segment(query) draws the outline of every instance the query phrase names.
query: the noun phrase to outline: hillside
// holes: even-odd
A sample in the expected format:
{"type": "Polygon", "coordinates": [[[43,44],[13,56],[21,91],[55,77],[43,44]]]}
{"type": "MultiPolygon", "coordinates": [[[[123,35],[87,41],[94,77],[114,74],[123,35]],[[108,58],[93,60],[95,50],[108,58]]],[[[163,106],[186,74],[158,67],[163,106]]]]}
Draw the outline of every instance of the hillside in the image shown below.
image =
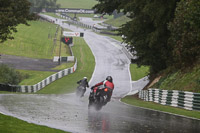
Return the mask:
{"type": "Polygon", "coordinates": [[[29,21],[30,26],[22,25],[17,26],[18,32],[13,34],[13,35],[15,39],[11,40],[8,40],[3,43],[0,43],[0,53],[3,54],[13,55],[22,56],[33,58],[39,58],[52,59],[53,39],[54,35],[56,31],[56,26],[57,25],[46,22],[38,21],[29,21]]]}
{"type": "Polygon", "coordinates": [[[168,90],[173,90],[188,91],[200,93],[200,64],[198,63],[192,68],[186,68],[182,70],[177,71],[172,73],[166,74],[167,72],[167,70],[163,71],[165,72],[162,72],[160,80],[151,87],[152,88],[158,88],[168,90]]]}
{"type": "Polygon", "coordinates": [[[130,19],[124,15],[115,19],[113,18],[114,19],[109,19],[103,23],[105,23],[116,27],[119,27],[129,21],[130,21],[130,19]]]}

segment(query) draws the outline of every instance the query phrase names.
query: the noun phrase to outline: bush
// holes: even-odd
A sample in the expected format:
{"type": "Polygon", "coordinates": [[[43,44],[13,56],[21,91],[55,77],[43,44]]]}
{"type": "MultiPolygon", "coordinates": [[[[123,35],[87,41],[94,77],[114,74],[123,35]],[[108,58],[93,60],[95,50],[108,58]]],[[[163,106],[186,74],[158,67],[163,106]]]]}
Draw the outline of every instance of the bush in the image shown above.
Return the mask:
{"type": "Polygon", "coordinates": [[[21,73],[17,71],[13,68],[11,68],[4,64],[1,64],[0,67],[0,83],[7,84],[12,84],[16,85],[19,84],[24,76],[20,74],[21,73]]]}

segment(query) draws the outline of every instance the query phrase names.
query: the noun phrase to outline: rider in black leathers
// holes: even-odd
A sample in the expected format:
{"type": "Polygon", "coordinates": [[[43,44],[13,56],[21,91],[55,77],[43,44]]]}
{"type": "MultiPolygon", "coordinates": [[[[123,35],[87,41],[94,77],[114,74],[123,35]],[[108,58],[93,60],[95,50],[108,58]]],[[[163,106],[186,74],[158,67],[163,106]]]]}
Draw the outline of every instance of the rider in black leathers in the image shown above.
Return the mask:
{"type": "Polygon", "coordinates": [[[84,79],[78,81],[77,84],[79,84],[79,87],[83,87],[83,92],[81,97],[83,97],[86,90],[86,87],[89,87],[87,79],[87,77],[82,78],[84,79]]]}

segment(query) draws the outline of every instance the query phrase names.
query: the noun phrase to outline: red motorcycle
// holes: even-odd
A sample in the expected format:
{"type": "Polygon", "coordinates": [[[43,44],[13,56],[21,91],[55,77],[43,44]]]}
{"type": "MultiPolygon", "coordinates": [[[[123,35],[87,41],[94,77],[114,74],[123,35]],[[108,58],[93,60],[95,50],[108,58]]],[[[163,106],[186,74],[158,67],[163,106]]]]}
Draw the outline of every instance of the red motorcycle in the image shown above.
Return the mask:
{"type": "Polygon", "coordinates": [[[108,88],[93,87],[95,88],[91,88],[91,91],[89,97],[89,103],[88,108],[91,109],[89,108],[94,107],[97,111],[101,109],[103,106],[107,104],[108,100],[109,91],[108,88]]]}

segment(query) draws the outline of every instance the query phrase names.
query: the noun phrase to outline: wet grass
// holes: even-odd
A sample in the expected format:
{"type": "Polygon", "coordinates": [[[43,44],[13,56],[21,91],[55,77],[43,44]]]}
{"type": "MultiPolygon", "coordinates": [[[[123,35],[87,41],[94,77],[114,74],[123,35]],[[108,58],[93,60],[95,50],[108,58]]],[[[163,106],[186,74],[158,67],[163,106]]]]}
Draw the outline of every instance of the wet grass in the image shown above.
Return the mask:
{"type": "Polygon", "coordinates": [[[138,67],[136,64],[130,64],[130,71],[132,80],[135,81],[140,79],[148,75],[149,71],[149,67],[145,66],[138,67]]]}
{"type": "Polygon", "coordinates": [[[52,53],[53,45],[53,39],[55,35],[56,30],[56,26],[57,25],[42,21],[31,21],[29,22],[30,26],[21,25],[17,26],[18,32],[13,34],[13,35],[15,39],[11,40],[7,40],[6,42],[2,43],[0,43],[0,48],[1,54],[4,54],[21,56],[33,58],[39,58],[52,59],[53,57],[52,53]]]}
{"type": "Polygon", "coordinates": [[[142,107],[155,110],[171,113],[179,115],[181,115],[194,118],[200,119],[200,112],[198,111],[191,111],[179,108],[163,105],[157,103],[151,102],[147,102],[140,99],[135,96],[126,96],[126,97],[121,99],[122,102],[132,105],[140,107],[142,107]]]}
{"type": "Polygon", "coordinates": [[[67,63],[62,63],[62,64],[57,66],[54,68],[52,69],[55,70],[61,70],[72,67],[74,64],[74,62],[69,62],[67,63]]]}
{"type": "Polygon", "coordinates": [[[104,22],[104,23],[109,24],[116,27],[119,27],[131,20],[132,19],[130,19],[124,15],[120,17],[113,19],[115,18],[111,19],[110,19],[104,22]]]}
{"type": "Polygon", "coordinates": [[[97,1],[95,0],[84,0],[84,3],[83,0],[57,0],[57,4],[60,4],[61,6],[61,8],[76,8],[87,9],[91,9],[96,3],[97,5],[97,1]]]}
{"type": "Polygon", "coordinates": [[[29,76],[25,79],[21,81],[19,85],[33,85],[41,81],[51,75],[55,73],[55,72],[42,71],[38,71],[24,70],[16,70],[18,71],[24,75],[28,75],[29,76]]]}
{"type": "Polygon", "coordinates": [[[193,92],[200,93],[200,64],[196,64],[193,68],[185,68],[187,69],[180,71],[182,70],[176,71],[176,72],[165,75],[163,75],[159,81],[152,87],[157,88],[158,88],[166,90],[171,90],[188,91],[193,92]]]}
{"type": "Polygon", "coordinates": [[[90,79],[94,70],[95,64],[95,60],[93,55],[90,49],[86,43],[85,42],[83,38],[76,38],[75,36],[74,41],[74,45],[72,48],[74,54],[78,61],[78,65],[77,70],[73,73],[66,76],[50,84],[41,90],[36,93],[43,94],[60,94],[74,92],[77,86],[76,82],[86,76],[89,80],[90,79]]]}
{"type": "Polygon", "coordinates": [[[16,118],[15,118],[1,114],[0,115],[0,132],[3,133],[66,133],[66,132],[59,130],[51,128],[45,126],[41,126],[34,124],[23,121],[16,118]]]}

